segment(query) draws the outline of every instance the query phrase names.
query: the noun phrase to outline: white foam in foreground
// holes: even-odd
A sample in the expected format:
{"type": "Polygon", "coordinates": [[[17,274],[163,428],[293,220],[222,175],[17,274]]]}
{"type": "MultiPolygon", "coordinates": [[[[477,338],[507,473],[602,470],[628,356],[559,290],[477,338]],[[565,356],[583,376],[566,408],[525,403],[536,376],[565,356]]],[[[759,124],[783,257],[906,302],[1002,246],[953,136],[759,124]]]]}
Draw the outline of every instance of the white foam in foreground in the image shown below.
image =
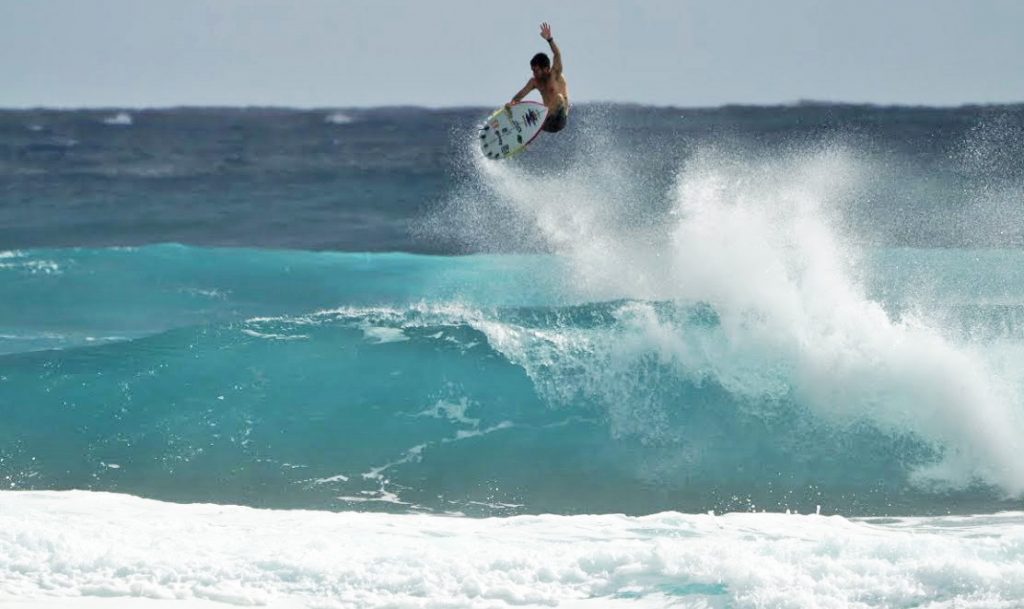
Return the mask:
{"type": "Polygon", "coordinates": [[[417,515],[259,510],[232,506],[171,504],[121,495],[75,492],[0,492],[0,606],[115,608],[263,606],[279,608],[436,607],[738,607],[891,607],[968,608],[1019,607],[1024,594],[1024,512],[965,517],[899,519],[887,523],[808,515],[758,514],[620,516],[546,516],[479,519],[417,515]]]}

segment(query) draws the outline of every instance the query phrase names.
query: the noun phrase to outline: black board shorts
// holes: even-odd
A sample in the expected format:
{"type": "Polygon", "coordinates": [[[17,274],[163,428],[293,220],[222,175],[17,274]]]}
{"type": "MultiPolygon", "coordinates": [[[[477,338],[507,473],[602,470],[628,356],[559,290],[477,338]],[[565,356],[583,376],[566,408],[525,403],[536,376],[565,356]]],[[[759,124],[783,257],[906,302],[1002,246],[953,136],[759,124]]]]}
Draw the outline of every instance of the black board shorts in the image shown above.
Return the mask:
{"type": "Polygon", "coordinates": [[[561,105],[557,111],[547,116],[541,128],[543,131],[552,132],[552,133],[560,131],[566,126],[568,117],[568,109],[566,105],[561,105]]]}

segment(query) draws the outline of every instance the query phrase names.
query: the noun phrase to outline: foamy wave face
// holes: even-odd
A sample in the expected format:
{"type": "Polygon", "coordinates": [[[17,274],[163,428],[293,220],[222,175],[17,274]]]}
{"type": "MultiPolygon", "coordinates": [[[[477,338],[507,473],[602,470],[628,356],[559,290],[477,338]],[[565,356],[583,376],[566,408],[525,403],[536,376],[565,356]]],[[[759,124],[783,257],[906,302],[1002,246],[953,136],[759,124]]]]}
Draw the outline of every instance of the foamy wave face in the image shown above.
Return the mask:
{"type": "Polygon", "coordinates": [[[982,361],[944,339],[939,329],[927,327],[912,318],[892,320],[879,304],[868,299],[852,276],[850,261],[855,253],[843,245],[828,215],[830,206],[856,176],[846,155],[830,152],[822,155],[747,168],[725,167],[714,159],[700,158],[681,174],[678,192],[678,221],[673,230],[672,252],[683,297],[708,302],[719,314],[725,333],[736,353],[754,353],[780,364],[795,396],[815,414],[842,425],[868,422],[892,434],[912,433],[932,444],[943,456],[942,462],[916,471],[919,481],[960,487],[979,479],[999,485],[1011,494],[1024,493],[1024,466],[1018,458],[1023,427],[1014,407],[1020,400],[982,361]]]}
{"type": "MultiPolygon", "coordinates": [[[[631,173],[622,160],[612,159],[534,175],[513,165],[479,161],[478,172],[490,194],[531,224],[532,238],[571,262],[565,288],[588,300],[622,298],[708,304],[721,324],[715,341],[697,345],[685,326],[653,315],[635,314],[630,339],[581,346],[550,354],[534,382],[555,370],[568,392],[594,385],[604,390],[613,419],[633,421],[633,428],[660,427],[659,415],[614,414],[621,404],[609,370],[652,356],[676,367],[680,375],[713,380],[754,408],[771,410],[782,401],[797,402],[808,414],[839,429],[866,424],[894,437],[911,436],[931,447],[940,460],[914,468],[913,478],[919,485],[961,489],[978,482],[995,485],[1014,496],[1024,493],[1024,463],[1018,457],[1024,436],[1018,374],[994,366],[973,349],[947,339],[942,329],[909,315],[896,319],[865,294],[856,276],[858,251],[845,242],[840,214],[872,166],[847,149],[825,148],[768,159],[718,151],[698,152],[679,172],[668,213],[659,215],[660,201],[642,200],[653,193],[630,183],[631,173]],[[581,366],[592,374],[571,374],[581,366]]],[[[492,229],[483,223],[472,229],[471,242],[483,241],[492,229]]],[[[530,356],[515,357],[516,347],[507,354],[530,368],[530,356]]]]}

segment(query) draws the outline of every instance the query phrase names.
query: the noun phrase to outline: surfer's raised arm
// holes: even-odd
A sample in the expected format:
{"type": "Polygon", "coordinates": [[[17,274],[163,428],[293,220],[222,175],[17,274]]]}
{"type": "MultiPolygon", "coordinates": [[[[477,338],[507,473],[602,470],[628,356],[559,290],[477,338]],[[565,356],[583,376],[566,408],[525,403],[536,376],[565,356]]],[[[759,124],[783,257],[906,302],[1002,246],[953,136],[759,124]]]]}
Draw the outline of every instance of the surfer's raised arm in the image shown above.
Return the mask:
{"type": "Polygon", "coordinates": [[[541,23],[541,30],[540,34],[549,44],[553,55],[552,60],[552,71],[560,75],[562,71],[562,60],[560,50],[556,44],[552,35],[550,26],[547,22],[541,23]]]}
{"type": "Polygon", "coordinates": [[[544,22],[541,26],[541,35],[548,43],[553,53],[554,62],[543,52],[537,53],[530,59],[530,68],[533,76],[521,90],[505,106],[505,110],[512,115],[512,105],[521,102],[531,91],[536,90],[540,92],[543,104],[548,110],[541,127],[543,131],[554,133],[560,131],[566,126],[570,107],[567,83],[562,71],[562,62],[560,50],[552,37],[550,24],[544,22]]]}

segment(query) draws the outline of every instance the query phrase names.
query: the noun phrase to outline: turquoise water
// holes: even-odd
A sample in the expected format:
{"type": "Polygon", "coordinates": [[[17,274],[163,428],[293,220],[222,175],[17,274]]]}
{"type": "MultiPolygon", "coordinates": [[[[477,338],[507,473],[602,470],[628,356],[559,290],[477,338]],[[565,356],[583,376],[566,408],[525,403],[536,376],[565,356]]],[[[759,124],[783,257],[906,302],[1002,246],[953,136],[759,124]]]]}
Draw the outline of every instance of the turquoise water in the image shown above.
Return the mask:
{"type": "MultiPolygon", "coordinates": [[[[928,383],[940,378],[962,353],[976,351],[995,366],[1018,360],[1024,282],[1011,283],[1023,261],[1012,251],[880,250],[862,265],[883,283],[867,289],[889,308],[880,327],[851,327],[837,353],[767,339],[754,313],[704,301],[616,299],[594,301],[566,288],[574,274],[571,261],[555,255],[432,256],[201,248],[162,244],[140,248],[9,251],[2,260],[0,403],[4,422],[0,472],[9,488],[107,490],[171,500],[332,509],[456,512],[479,514],[690,511],[759,509],[812,511],[822,505],[845,514],[897,514],[1000,509],[1016,505],[1006,494],[1016,480],[996,454],[974,457],[965,476],[948,474],[941,484],[915,482],[915,474],[960,449],[964,439],[946,427],[924,428],[903,418],[936,416],[928,383]],[[933,348],[933,337],[904,324],[928,283],[933,320],[941,319],[949,361],[909,362],[873,342],[896,340],[933,348]],[[799,361],[814,355],[836,359],[820,371],[799,361]],[[885,373],[887,366],[902,369],[910,380],[885,373]],[[861,362],[867,348],[882,364],[861,362]],[[875,411],[877,401],[904,412],[875,411]]],[[[966,422],[984,394],[949,405],[950,427],[966,422]]],[[[818,332],[811,318],[789,332],[818,332]]]]}

